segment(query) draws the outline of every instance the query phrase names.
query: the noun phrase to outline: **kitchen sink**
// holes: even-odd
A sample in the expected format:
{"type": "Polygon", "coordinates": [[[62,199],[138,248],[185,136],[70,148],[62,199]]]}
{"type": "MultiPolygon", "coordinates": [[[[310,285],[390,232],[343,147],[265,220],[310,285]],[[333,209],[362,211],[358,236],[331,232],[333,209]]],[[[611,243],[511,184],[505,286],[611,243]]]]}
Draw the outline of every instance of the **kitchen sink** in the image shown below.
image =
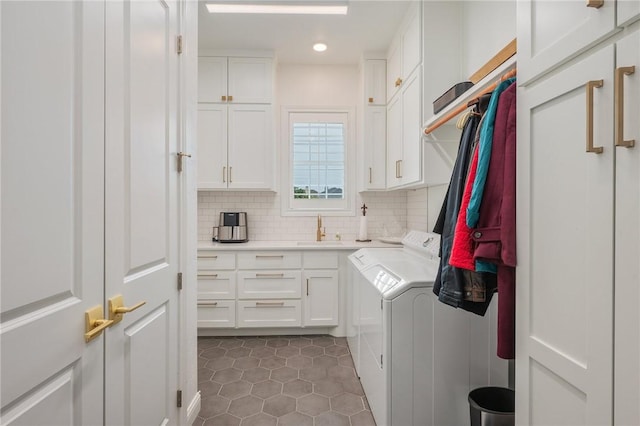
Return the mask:
{"type": "Polygon", "coordinates": [[[301,241],[297,242],[298,247],[299,246],[340,246],[344,244],[340,241],[301,241]]]}

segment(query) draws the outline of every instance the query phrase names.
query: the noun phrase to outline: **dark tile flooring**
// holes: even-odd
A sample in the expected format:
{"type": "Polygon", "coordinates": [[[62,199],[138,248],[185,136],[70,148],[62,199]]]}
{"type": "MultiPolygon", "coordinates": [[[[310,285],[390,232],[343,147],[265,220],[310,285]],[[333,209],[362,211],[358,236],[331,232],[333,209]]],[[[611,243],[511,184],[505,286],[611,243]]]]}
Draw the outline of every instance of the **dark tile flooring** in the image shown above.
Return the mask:
{"type": "Polygon", "coordinates": [[[327,336],[275,336],[271,337],[198,337],[198,378],[202,404],[200,413],[193,426],[376,426],[355,371],[346,339],[327,336]]]}

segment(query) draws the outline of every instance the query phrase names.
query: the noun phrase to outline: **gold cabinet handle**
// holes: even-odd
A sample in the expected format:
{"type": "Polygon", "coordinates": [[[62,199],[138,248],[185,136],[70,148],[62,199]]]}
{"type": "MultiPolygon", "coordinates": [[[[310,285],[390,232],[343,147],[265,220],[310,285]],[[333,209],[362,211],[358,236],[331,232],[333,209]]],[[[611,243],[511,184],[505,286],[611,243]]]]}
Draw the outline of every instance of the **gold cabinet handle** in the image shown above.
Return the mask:
{"type": "Polygon", "coordinates": [[[197,274],[197,279],[200,280],[216,280],[218,276],[218,274],[197,274]]]}
{"type": "Polygon", "coordinates": [[[398,165],[399,171],[399,178],[402,178],[402,164],[403,160],[398,160],[399,166],[398,165]]]}
{"type": "Polygon", "coordinates": [[[221,97],[222,102],[223,101],[227,101],[227,96],[223,95],[221,97]]]}
{"type": "Polygon", "coordinates": [[[85,342],[87,343],[99,336],[105,329],[111,326],[115,322],[112,320],[108,320],[103,318],[103,310],[102,305],[98,305],[86,311],[85,312],[85,335],[84,333],[85,342]]]}
{"type": "Polygon", "coordinates": [[[307,277],[306,282],[306,295],[309,296],[309,280],[307,277]]]}
{"type": "Polygon", "coordinates": [[[284,273],[257,273],[255,274],[256,278],[282,278],[284,277],[284,273]]]}
{"type": "Polygon", "coordinates": [[[223,183],[226,183],[226,166],[223,166],[223,174],[222,172],[223,178],[223,183]]]}
{"type": "Polygon", "coordinates": [[[230,102],[233,101],[233,96],[229,95],[228,97],[228,101],[230,102]]]}
{"type": "Polygon", "coordinates": [[[373,97],[369,97],[368,100],[369,103],[373,103],[374,102],[374,98],[373,97]]]}
{"type": "Polygon", "coordinates": [[[140,302],[131,307],[125,307],[122,294],[109,299],[109,317],[115,324],[119,322],[123,319],[123,314],[131,312],[137,309],[146,304],[146,301],[140,302]]]}
{"type": "Polygon", "coordinates": [[[256,260],[257,259],[264,258],[284,258],[284,255],[255,255],[256,260]]]}
{"type": "Polygon", "coordinates": [[[218,304],[218,302],[212,302],[202,301],[198,301],[197,304],[199,306],[217,306],[218,304]]]}
{"type": "Polygon", "coordinates": [[[395,165],[395,178],[396,178],[400,177],[398,175],[398,160],[396,160],[395,165]]]}
{"type": "Polygon", "coordinates": [[[587,93],[586,108],[587,118],[586,127],[586,153],[592,153],[601,154],[603,151],[603,147],[593,147],[593,123],[594,107],[593,105],[594,89],[603,87],[603,80],[593,80],[587,82],[586,89],[587,93]]]}
{"type": "Polygon", "coordinates": [[[193,155],[189,154],[183,152],[179,152],[177,153],[178,161],[177,171],[182,173],[183,169],[183,157],[186,157],[191,158],[192,156],[193,155]]]}
{"type": "Polygon", "coordinates": [[[257,302],[255,303],[256,307],[273,307],[284,306],[284,302],[257,302]]]}
{"type": "Polygon", "coordinates": [[[197,255],[198,259],[216,259],[219,257],[216,255],[197,255]]]}
{"type": "Polygon", "coordinates": [[[232,168],[233,167],[229,166],[229,183],[232,183],[232,168]]]}
{"type": "Polygon", "coordinates": [[[595,9],[602,7],[604,4],[604,0],[586,0],[586,6],[588,7],[597,8],[595,9]]]}
{"type": "Polygon", "coordinates": [[[635,66],[629,66],[627,67],[620,67],[616,69],[615,74],[614,86],[615,98],[615,111],[614,113],[616,118],[615,135],[615,146],[631,148],[635,146],[635,139],[628,140],[624,140],[624,76],[634,74],[635,70],[635,66]]]}
{"type": "Polygon", "coordinates": [[[395,87],[399,87],[402,83],[404,81],[400,78],[396,78],[398,79],[395,82],[395,87]]]}
{"type": "Polygon", "coordinates": [[[372,181],[372,167],[369,167],[369,182],[371,185],[372,181]]]}

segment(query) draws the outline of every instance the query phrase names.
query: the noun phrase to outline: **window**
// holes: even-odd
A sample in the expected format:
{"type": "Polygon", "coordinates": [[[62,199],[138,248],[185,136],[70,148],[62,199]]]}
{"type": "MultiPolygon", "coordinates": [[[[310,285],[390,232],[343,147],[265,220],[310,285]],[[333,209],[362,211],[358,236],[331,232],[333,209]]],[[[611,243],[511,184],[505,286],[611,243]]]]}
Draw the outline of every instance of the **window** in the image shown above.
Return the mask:
{"type": "Polygon", "coordinates": [[[351,214],[354,195],[350,185],[353,180],[348,167],[349,159],[353,158],[351,146],[353,141],[349,124],[349,111],[316,111],[285,109],[283,116],[283,134],[288,147],[282,152],[289,152],[287,164],[286,195],[286,204],[283,202],[283,214],[309,214],[322,213],[351,214]],[[284,125],[286,120],[286,134],[284,125]]]}

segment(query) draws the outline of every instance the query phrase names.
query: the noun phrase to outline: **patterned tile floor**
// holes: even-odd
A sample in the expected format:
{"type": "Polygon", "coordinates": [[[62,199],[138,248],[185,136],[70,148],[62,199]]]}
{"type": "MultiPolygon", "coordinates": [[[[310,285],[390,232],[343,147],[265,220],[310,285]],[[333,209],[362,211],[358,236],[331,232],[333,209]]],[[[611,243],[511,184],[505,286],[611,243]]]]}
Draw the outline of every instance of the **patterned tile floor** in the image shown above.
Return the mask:
{"type": "Polygon", "coordinates": [[[327,336],[275,336],[271,337],[240,337],[224,338],[198,337],[198,377],[202,400],[201,411],[193,426],[376,426],[355,371],[346,339],[327,336]]]}

